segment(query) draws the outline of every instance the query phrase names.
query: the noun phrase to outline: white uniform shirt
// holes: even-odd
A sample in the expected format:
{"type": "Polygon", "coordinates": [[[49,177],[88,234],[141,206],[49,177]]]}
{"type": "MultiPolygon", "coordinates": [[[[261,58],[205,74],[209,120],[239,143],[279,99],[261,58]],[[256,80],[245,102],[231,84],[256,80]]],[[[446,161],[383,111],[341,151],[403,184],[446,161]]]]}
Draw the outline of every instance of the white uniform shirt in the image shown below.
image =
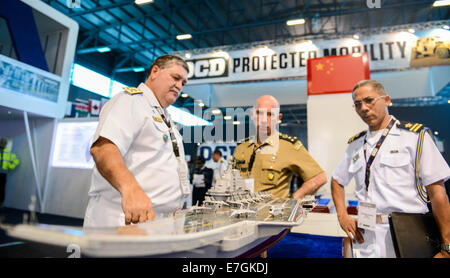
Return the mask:
{"type": "MultiPolygon", "coordinates": [[[[400,128],[395,124],[384,141],[370,168],[370,181],[368,191],[366,196],[365,174],[366,164],[363,145],[366,138],[367,144],[366,157],[368,161],[371,152],[381,136],[381,132],[376,132],[372,138],[370,132],[349,144],[344,156],[333,173],[333,177],[339,184],[346,186],[354,176],[355,177],[356,187],[356,196],[358,200],[375,203],[377,207],[377,214],[388,214],[392,212],[424,213],[428,211],[427,205],[420,199],[415,183],[415,159],[419,134],[400,128]]],[[[427,132],[424,138],[423,149],[420,164],[420,176],[424,187],[440,180],[446,180],[450,178],[450,169],[430,136],[427,132]]]]}
{"type": "Polygon", "coordinates": [[[228,162],[224,159],[222,158],[217,162],[212,161],[212,163],[210,163],[208,167],[214,170],[213,178],[213,181],[212,186],[214,186],[217,179],[224,174],[228,166],[228,162]]]}
{"type": "MultiPolygon", "coordinates": [[[[178,161],[174,154],[168,126],[161,120],[161,116],[155,107],[161,107],[154,94],[145,84],[141,83],[138,88],[144,93],[132,95],[126,92],[121,92],[110,100],[101,111],[99,123],[93,139],[93,143],[101,136],[110,140],[118,147],[126,165],[141,187],[151,200],[155,214],[171,212],[182,207],[183,198],[178,171],[178,161]]],[[[121,194],[99,173],[98,168],[94,167],[91,186],[89,193],[90,199],[86,213],[84,226],[95,226],[99,227],[124,225],[124,215],[121,205],[121,194]]],[[[171,120],[172,131],[177,139],[182,166],[187,168],[184,156],[182,137],[171,120]]],[[[164,109],[165,117],[169,119],[169,113],[164,109]]]]}
{"type": "MultiPolygon", "coordinates": [[[[375,158],[370,169],[370,180],[369,187],[366,194],[365,175],[366,163],[364,155],[364,139],[367,143],[366,156],[368,161],[371,152],[381,136],[382,132],[370,132],[350,143],[342,159],[332,175],[339,184],[346,186],[354,176],[356,184],[356,196],[359,201],[376,203],[377,213],[387,215],[393,212],[418,213],[426,213],[428,209],[426,204],[421,199],[415,184],[415,159],[419,134],[400,128],[395,124],[384,141],[375,158]]],[[[422,185],[426,186],[441,180],[445,181],[450,178],[450,168],[438,150],[430,135],[426,133],[424,139],[422,154],[420,162],[420,176],[422,180],[422,185]]],[[[389,224],[377,224],[375,231],[365,230],[363,244],[354,244],[353,248],[358,251],[361,257],[395,257],[395,253],[392,238],[390,234],[389,224]]]]}

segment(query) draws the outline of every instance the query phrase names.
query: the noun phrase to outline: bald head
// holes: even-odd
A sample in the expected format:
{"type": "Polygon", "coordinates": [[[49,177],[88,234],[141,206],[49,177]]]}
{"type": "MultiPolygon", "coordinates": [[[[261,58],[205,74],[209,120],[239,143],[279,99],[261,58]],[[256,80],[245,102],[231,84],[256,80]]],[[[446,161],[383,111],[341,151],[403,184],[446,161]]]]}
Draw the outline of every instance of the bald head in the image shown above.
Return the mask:
{"type": "Polygon", "coordinates": [[[257,99],[254,111],[253,119],[256,125],[258,140],[261,143],[264,139],[272,134],[272,131],[277,129],[278,122],[281,118],[283,114],[279,113],[280,107],[279,103],[276,98],[270,95],[266,95],[257,99]]]}
{"type": "Polygon", "coordinates": [[[263,107],[266,108],[279,108],[280,106],[278,100],[274,97],[270,95],[266,95],[262,96],[256,100],[256,104],[255,108],[263,107]]]}

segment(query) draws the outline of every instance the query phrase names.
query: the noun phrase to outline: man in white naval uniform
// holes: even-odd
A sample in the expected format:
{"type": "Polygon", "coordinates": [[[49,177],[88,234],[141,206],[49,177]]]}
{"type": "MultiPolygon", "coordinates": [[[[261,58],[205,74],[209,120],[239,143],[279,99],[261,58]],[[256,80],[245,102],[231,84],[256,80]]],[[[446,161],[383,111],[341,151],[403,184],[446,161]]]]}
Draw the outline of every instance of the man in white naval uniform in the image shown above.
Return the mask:
{"type": "Polygon", "coordinates": [[[416,213],[428,213],[427,200],[426,194],[431,202],[433,214],[441,232],[442,244],[442,250],[435,257],[450,257],[449,253],[445,250],[450,242],[450,206],[443,182],[450,178],[450,168],[438,150],[430,134],[424,131],[422,152],[418,162],[419,174],[422,184],[416,187],[416,154],[420,132],[424,127],[420,124],[403,123],[388,114],[387,107],[390,103],[390,99],[381,83],[371,80],[365,80],[357,83],[353,90],[353,99],[356,112],[369,127],[369,131],[358,134],[350,139],[348,147],[342,159],[332,175],[332,193],[338,216],[339,223],[348,236],[356,241],[352,248],[359,250],[361,257],[396,257],[389,227],[388,215],[393,212],[416,213]],[[369,203],[366,207],[376,207],[372,230],[358,228],[358,221],[347,214],[344,198],[344,188],[354,176],[356,184],[356,196],[360,204],[361,213],[361,202],[369,203]]]}
{"type": "Polygon", "coordinates": [[[225,171],[226,170],[228,166],[228,162],[222,157],[222,152],[219,150],[215,150],[213,153],[212,157],[213,163],[210,165],[214,172],[212,185],[214,186],[217,179],[224,175],[225,171]]]}
{"type": "Polygon", "coordinates": [[[91,150],[95,163],[89,195],[90,197],[84,220],[84,227],[115,227],[133,223],[140,223],[153,219],[161,213],[169,213],[182,208],[184,197],[190,190],[187,178],[187,167],[184,156],[182,137],[171,120],[166,108],[176,101],[187,81],[188,67],[182,58],[171,55],[163,55],[155,60],[150,69],[148,79],[137,88],[128,88],[111,99],[103,108],[100,114],[99,124],[95,133],[91,150]]]}

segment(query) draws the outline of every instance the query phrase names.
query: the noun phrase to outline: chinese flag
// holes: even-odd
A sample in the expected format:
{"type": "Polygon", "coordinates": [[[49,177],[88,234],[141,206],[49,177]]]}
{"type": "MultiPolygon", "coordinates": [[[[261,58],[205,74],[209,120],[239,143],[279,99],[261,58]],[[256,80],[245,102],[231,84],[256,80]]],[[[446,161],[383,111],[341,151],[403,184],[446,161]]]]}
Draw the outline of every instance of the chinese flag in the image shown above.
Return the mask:
{"type": "Polygon", "coordinates": [[[320,58],[307,59],[307,81],[308,95],[346,93],[351,92],[355,84],[361,80],[370,79],[370,72],[368,58],[368,53],[358,55],[328,56],[320,58]]]}

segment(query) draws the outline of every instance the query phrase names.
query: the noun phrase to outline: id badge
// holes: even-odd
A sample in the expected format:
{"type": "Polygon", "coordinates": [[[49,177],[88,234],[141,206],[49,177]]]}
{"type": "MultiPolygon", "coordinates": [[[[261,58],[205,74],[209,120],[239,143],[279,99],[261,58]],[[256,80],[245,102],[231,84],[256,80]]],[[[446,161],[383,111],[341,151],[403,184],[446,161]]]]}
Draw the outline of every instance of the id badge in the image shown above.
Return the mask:
{"type": "Polygon", "coordinates": [[[180,184],[183,195],[186,196],[190,195],[191,193],[190,185],[188,179],[188,172],[186,163],[183,163],[179,157],[178,160],[178,166],[177,171],[178,169],[178,175],[180,180],[180,184]]]}
{"type": "Polygon", "coordinates": [[[358,228],[361,228],[373,231],[375,231],[376,225],[376,205],[373,203],[363,202],[359,202],[358,207],[358,220],[357,224],[358,228]]]}
{"type": "Polygon", "coordinates": [[[254,193],[254,179],[252,178],[246,178],[248,179],[244,179],[245,186],[247,190],[248,190],[252,193],[254,193]]]}

